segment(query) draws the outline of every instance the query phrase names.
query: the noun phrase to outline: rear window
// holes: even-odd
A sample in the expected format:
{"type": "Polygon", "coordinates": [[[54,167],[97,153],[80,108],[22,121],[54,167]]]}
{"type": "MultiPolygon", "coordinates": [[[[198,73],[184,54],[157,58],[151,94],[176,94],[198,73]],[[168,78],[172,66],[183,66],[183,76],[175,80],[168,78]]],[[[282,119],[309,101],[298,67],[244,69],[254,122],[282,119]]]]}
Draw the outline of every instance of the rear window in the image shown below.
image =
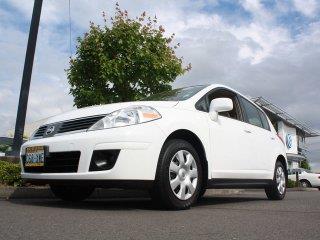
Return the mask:
{"type": "Polygon", "coordinates": [[[259,127],[263,128],[263,124],[261,120],[258,108],[257,108],[251,103],[247,100],[242,97],[241,96],[241,100],[245,113],[246,117],[246,121],[251,124],[259,127]]]}
{"type": "Polygon", "coordinates": [[[265,130],[270,130],[270,126],[266,116],[265,113],[260,110],[259,111],[260,117],[262,122],[263,128],[267,129],[265,130]]]}

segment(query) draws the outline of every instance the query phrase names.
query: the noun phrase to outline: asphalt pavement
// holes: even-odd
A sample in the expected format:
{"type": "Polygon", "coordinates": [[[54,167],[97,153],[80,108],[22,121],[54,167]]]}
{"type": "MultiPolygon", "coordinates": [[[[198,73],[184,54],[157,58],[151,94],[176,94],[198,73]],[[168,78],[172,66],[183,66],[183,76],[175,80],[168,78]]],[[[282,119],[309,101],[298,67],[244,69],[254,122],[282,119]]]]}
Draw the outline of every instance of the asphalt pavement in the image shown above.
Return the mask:
{"type": "Polygon", "coordinates": [[[196,205],[189,210],[181,211],[167,211],[159,209],[147,198],[133,199],[93,199],[77,204],[66,203],[55,199],[30,199],[0,200],[0,239],[8,240],[13,239],[127,239],[150,239],[154,240],[161,239],[197,239],[246,239],[286,239],[320,239],[320,191],[306,192],[288,192],[285,201],[271,201],[267,200],[263,191],[252,191],[234,195],[227,195],[207,196],[196,205]]]}

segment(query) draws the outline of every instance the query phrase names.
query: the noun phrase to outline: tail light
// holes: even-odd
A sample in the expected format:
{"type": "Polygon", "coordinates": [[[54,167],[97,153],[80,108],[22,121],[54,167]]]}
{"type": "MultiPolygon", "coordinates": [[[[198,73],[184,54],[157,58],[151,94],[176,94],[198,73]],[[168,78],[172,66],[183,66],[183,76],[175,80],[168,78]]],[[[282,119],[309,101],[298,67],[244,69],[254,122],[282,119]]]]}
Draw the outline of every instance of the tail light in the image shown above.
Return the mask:
{"type": "Polygon", "coordinates": [[[278,133],[277,136],[281,141],[284,145],[285,144],[283,139],[282,138],[278,133]]]}

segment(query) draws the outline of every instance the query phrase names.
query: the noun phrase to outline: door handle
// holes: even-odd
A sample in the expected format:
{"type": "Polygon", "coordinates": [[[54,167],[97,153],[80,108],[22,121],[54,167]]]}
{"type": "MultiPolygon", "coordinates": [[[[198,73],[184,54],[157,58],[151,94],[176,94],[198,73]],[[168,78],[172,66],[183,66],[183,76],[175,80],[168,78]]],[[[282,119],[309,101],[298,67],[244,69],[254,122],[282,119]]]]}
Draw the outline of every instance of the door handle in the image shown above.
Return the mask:
{"type": "Polygon", "coordinates": [[[249,133],[253,133],[249,130],[244,130],[244,132],[249,133]]]}

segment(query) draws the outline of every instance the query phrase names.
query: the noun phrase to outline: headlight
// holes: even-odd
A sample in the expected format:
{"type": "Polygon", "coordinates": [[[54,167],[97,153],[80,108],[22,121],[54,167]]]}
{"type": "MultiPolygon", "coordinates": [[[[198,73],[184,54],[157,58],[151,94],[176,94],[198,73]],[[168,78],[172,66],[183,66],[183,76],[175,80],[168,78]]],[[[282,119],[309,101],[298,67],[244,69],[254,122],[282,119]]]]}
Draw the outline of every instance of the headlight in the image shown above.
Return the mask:
{"type": "Polygon", "coordinates": [[[119,127],[133,125],[147,122],[161,118],[161,116],[154,108],[146,106],[133,106],[131,107],[130,107],[118,110],[111,113],[97,122],[88,129],[88,131],[104,129],[119,127]]]}

